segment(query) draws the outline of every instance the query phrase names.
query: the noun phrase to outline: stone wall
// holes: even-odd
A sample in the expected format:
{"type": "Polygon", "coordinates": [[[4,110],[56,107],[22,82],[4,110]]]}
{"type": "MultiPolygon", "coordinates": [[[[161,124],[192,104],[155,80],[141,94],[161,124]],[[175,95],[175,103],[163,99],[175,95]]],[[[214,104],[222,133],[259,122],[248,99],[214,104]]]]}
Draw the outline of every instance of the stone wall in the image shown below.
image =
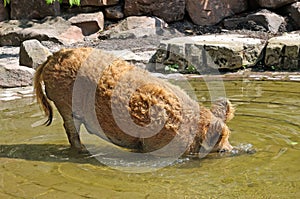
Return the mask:
{"type": "Polygon", "coordinates": [[[270,9],[273,13],[278,14],[285,18],[293,24],[289,27],[293,30],[297,30],[300,29],[299,19],[300,5],[296,0],[170,0],[166,1],[162,0],[81,0],[81,5],[80,7],[68,5],[68,0],[63,0],[63,4],[60,5],[56,2],[50,5],[46,5],[45,0],[11,0],[11,2],[8,6],[4,7],[3,0],[0,0],[0,21],[11,19],[40,19],[49,16],[54,16],[69,13],[103,12],[105,20],[119,20],[129,16],[145,15],[158,17],[169,23],[186,19],[191,20],[194,24],[203,26],[221,24],[225,19],[244,17],[256,11],[263,9],[270,9]]]}

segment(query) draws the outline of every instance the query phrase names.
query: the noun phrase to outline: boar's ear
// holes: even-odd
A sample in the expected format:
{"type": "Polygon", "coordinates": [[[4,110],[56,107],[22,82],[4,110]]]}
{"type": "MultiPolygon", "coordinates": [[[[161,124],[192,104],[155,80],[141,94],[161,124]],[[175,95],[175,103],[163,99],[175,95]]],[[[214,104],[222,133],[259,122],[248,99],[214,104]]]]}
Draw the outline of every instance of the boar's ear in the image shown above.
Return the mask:
{"type": "Polygon", "coordinates": [[[231,120],[234,116],[235,109],[229,100],[225,98],[221,98],[217,100],[212,104],[212,105],[211,109],[210,109],[213,114],[218,118],[220,118],[223,122],[227,122],[231,120]]]}

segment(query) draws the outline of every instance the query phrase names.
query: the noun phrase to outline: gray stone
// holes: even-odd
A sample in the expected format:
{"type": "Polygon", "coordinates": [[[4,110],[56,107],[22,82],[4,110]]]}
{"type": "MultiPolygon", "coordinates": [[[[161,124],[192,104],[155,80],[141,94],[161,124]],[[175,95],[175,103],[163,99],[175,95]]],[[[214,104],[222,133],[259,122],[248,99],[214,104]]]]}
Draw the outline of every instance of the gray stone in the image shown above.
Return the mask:
{"type": "Polygon", "coordinates": [[[7,5],[5,8],[4,3],[4,1],[2,0],[0,0],[0,22],[6,20],[10,19],[9,18],[9,14],[7,5]]]}
{"type": "MultiPolygon", "coordinates": [[[[119,3],[119,0],[80,0],[80,6],[106,6],[115,5],[119,3]]],[[[69,4],[69,0],[63,0],[63,3],[68,4],[69,4]]]]}
{"type": "Polygon", "coordinates": [[[121,5],[118,5],[116,6],[105,8],[104,13],[106,18],[109,19],[118,20],[124,18],[124,16],[123,9],[121,5]]]}
{"type": "Polygon", "coordinates": [[[169,40],[162,40],[155,55],[151,58],[150,62],[154,64],[149,64],[148,69],[151,71],[164,72],[166,66],[178,66],[178,72],[183,72],[190,67],[197,69],[197,71],[203,73],[220,69],[225,69],[232,70],[244,67],[249,67],[255,65],[259,60],[266,43],[264,40],[253,38],[249,38],[248,36],[235,34],[226,34],[222,35],[209,35],[185,37],[174,38],[169,40]]]}
{"type": "Polygon", "coordinates": [[[112,28],[100,34],[100,38],[121,39],[134,38],[138,38],[145,37],[153,35],[162,35],[166,32],[165,28],[167,27],[167,24],[162,20],[158,18],[154,17],[138,16],[137,17],[131,16],[133,17],[128,17],[112,28]]]}
{"type": "Polygon", "coordinates": [[[23,41],[31,39],[36,39],[40,41],[51,41],[56,43],[68,45],[77,42],[83,41],[84,37],[80,28],[75,26],[72,26],[70,22],[67,21],[60,17],[53,18],[46,18],[41,22],[37,21],[29,21],[27,20],[23,21],[11,20],[7,22],[0,22],[0,46],[8,45],[11,46],[19,46],[23,41]]]}
{"type": "Polygon", "coordinates": [[[79,14],[75,16],[70,18],[68,21],[69,21],[74,25],[79,26],[77,27],[81,28],[83,35],[87,36],[95,33],[99,31],[103,30],[104,26],[104,16],[102,12],[96,12],[98,13],[93,13],[79,14]]]}
{"type": "Polygon", "coordinates": [[[297,0],[258,0],[258,4],[262,7],[267,8],[278,8],[285,5],[292,3],[297,2],[297,0]]]}
{"type": "Polygon", "coordinates": [[[233,18],[229,18],[224,20],[224,27],[228,29],[241,29],[239,28],[254,30],[258,31],[259,30],[268,31],[272,33],[277,33],[284,24],[286,23],[284,18],[281,16],[277,14],[267,10],[263,9],[255,13],[247,15],[246,17],[233,18]]]}
{"type": "Polygon", "coordinates": [[[17,0],[18,1],[14,0],[10,1],[11,14],[11,19],[39,19],[43,18],[47,16],[55,16],[60,15],[60,5],[58,1],[56,1],[51,4],[47,4],[45,0],[17,0]]]}
{"type": "Polygon", "coordinates": [[[295,31],[297,32],[287,33],[281,36],[275,37],[269,39],[265,54],[265,65],[269,67],[274,69],[285,70],[299,70],[300,68],[300,64],[299,60],[300,56],[300,50],[299,52],[300,46],[300,31],[295,31]]]}
{"type": "Polygon", "coordinates": [[[225,18],[244,11],[247,10],[248,6],[248,1],[246,0],[227,0],[223,1],[215,0],[187,0],[186,3],[186,8],[189,15],[194,23],[198,25],[214,25],[218,23],[225,18]]]}
{"type": "Polygon", "coordinates": [[[4,47],[0,47],[0,88],[15,87],[25,86],[32,85],[32,83],[33,75],[35,71],[34,69],[19,65],[19,52],[20,48],[18,47],[14,47],[6,46],[4,47]]]}
{"type": "Polygon", "coordinates": [[[0,64],[0,87],[4,88],[13,87],[27,86],[32,85],[32,82],[35,70],[34,69],[23,66],[19,66],[18,64],[14,65],[10,64],[6,64],[4,65],[0,64]]]}
{"type": "Polygon", "coordinates": [[[184,18],[185,10],[185,0],[167,0],[169,1],[161,0],[125,0],[124,11],[125,12],[125,16],[148,15],[156,16],[162,19],[167,22],[171,22],[180,20],[184,18]]]}
{"type": "Polygon", "coordinates": [[[51,55],[52,53],[37,40],[35,39],[31,40],[27,40],[23,42],[22,43],[20,49],[19,57],[19,61],[20,65],[27,66],[35,69],[41,64],[47,60],[47,57],[51,55]]]}

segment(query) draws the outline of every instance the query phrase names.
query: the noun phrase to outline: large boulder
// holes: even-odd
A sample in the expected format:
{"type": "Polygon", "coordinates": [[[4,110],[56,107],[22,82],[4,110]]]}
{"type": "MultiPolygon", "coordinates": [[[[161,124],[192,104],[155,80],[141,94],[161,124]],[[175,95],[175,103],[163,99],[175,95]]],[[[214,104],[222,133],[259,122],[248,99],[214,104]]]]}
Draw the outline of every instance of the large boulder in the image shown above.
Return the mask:
{"type": "Polygon", "coordinates": [[[12,0],[11,2],[10,0],[11,15],[11,19],[39,19],[43,18],[47,16],[55,16],[60,15],[60,5],[58,1],[56,1],[51,4],[47,4],[45,0],[12,0]]]}
{"type": "Polygon", "coordinates": [[[4,6],[4,1],[2,0],[0,0],[0,22],[6,20],[10,19],[9,18],[9,15],[8,8],[4,6]]]}
{"type": "Polygon", "coordinates": [[[69,21],[73,24],[71,25],[75,25],[81,28],[83,35],[87,36],[95,33],[104,29],[104,16],[102,12],[95,12],[97,13],[93,13],[79,14],[70,18],[69,21]]]}
{"type": "Polygon", "coordinates": [[[270,68],[277,70],[288,70],[292,71],[299,70],[300,68],[300,60],[299,62],[300,56],[299,57],[300,47],[300,33],[298,30],[297,32],[287,33],[281,36],[274,37],[270,39],[269,39],[265,54],[265,65],[270,68]]]}
{"type": "Polygon", "coordinates": [[[167,0],[169,1],[161,0],[125,0],[124,11],[126,16],[141,15],[151,15],[156,16],[162,19],[167,22],[171,22],[180,20],[184,18],[185,10],[185,0],[167,0]]]}
{"type": "Polygon", "coordinates": [[[220,69],[235,70],[244,67],[249,67],[255,65],[259,60],[265,45],[266,41],[256,38],[252,38],[245,35],[233,34],[221,34],[219,35],[208,35],[184,37],[180,37],[161,41],[158,49],[155,55],[151,59],[148,67],[149,71],[166,72],[166,67],[169,69],[176,66],[178,72],[184,72],[193,68],[199,72],[204,73],[220,69]]]}
{"type": "Polygon", "coordinates": [[[20,48],[19,58],[19,61],[20,65],[27,66],[35,69],[41,64],[47,60],[47,57],[51,55],[53,53],[50,53],[49,49],[43,46],[38,40],[34,39],[30,40],[23,41],[20,48]]]}
{"type": "Polygon", "coordinates": [[[36,39],[40,41],[51,41],[56,43],[68,45],[77,42],[83,41],[84,37],[80,28],[76,26],[71,25],[71,22],[69,22],[60,17],[53,18],[46,18],[42,21],[31,21],[25,20],[19,21],[15,20],[11,20],[8,22],[0,22],[0,46],[8,45],[11,46],[20,46],[23,41],[31,39],[36,39]]]}
{"type": "Polygon", "coordinates": [[[186,3],[186,8],[189,15],[194,23],[198,25],[214,25],[218,23],[225,18],[244,11],[247,10],[248,6],[248,1],[246,0],[222,0],[224,1],[216,0],[187,0],[186,3]]]}
{"type": "Polygon", "coordinates": [[[285,21],[284,17],[272,12],[265,9],[264,9],[257,12],[250,14],[245,17],[229,18],[224,20],[224,27],[228,29],[247,29],[259,31],[258,30],[268,31],[274,33],[275,33],[279,32],[282,27],[284,26],[285,22],[285,21]]]}
{"type": "Polygon", "coordinates": [[[258,4],[262,7],[267,8],[271,8],[273,9],[278,8],[285,5],[295,2],[297,2],[297,0],[258,0],[258,4]]]}

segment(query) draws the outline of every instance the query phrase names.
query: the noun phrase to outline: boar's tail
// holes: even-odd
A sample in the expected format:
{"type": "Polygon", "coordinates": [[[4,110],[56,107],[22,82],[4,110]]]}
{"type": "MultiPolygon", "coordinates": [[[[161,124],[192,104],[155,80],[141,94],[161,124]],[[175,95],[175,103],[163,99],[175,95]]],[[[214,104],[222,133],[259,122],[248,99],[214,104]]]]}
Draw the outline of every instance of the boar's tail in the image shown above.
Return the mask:
{"type": "Polygon", "coordinates": [[[48,126],[52,123],[53,117],[53,109],[49,101],[49,100],[43,91],[42,85],[43,77],[43,69],[47,62],[44,63],[38,67],[35,73],[34,82],[34,88],[36,96],[37,101],[45,113],[45,114],[48,118],[44,125],[48,126]]]}
{"type": "Polygon", "coordinates": [[[227,122],[231,120],[234,116],[235,109],[229,100],[225,98],[222,98],[217,100],[212,104],[211,111],[216,117],[220,118],[223,122],[227,122]]]}

